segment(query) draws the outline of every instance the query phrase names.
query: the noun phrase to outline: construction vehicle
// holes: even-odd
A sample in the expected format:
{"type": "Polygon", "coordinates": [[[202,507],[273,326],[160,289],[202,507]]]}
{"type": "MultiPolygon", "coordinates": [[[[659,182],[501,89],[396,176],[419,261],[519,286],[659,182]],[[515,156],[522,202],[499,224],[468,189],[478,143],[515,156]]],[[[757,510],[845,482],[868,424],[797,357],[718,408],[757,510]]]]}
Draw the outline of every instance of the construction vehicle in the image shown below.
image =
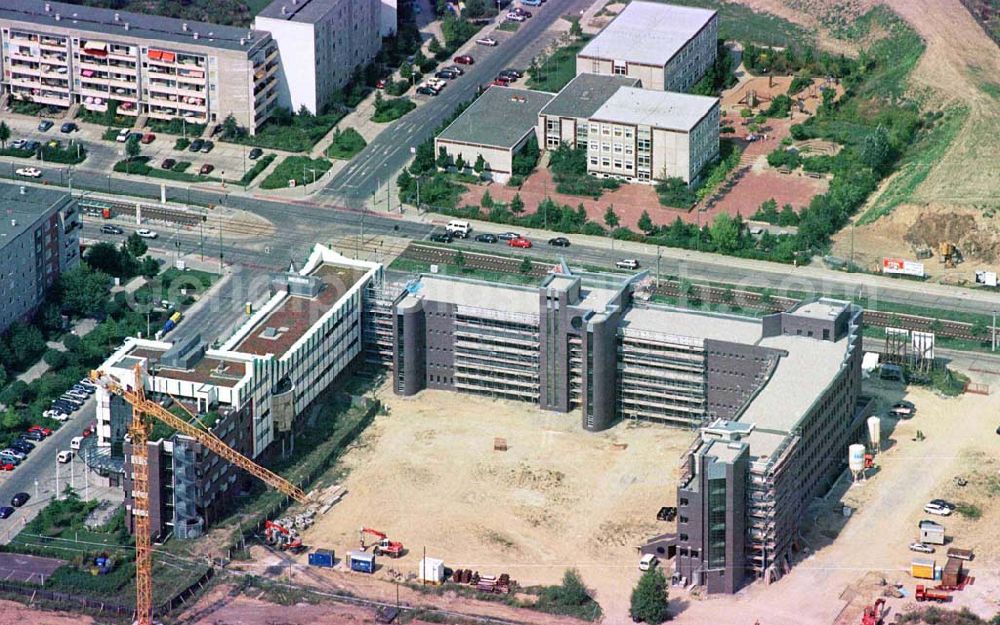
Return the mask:
{"type": "Polygon", "coordinates": [[[360,547],[363,552],[369,547],[373,547],[373,553],[376,555],[385,555],[389,557],[396,558],[401,557],[405,550],[403,544],[397,541],[391,541],[385,533],[371,528],[362,528],[360,531],[360,547]],[[366,535],[371,535],[377,538],[377,541],[373,543],[366,543],[365,539],[366,535]]]}
{"type": "Polygon", "coordinates": [[[265,522],[265,542],[282,550],[288,550],[294,552],[304,549],[302,541],[294,527],[289,526],[286,519],[273,521],[269,520],[265,522]]]}
{"type": "Polygon", "coordinates": [[[916,588],[915,599],[919,602],[927,601],[948,602],[951,600],[951,595],[946,591],[933,588],[928,588],[923,585],[917,585],[916,588]]]}
{"type": "Polygon", "coordinates": [[[873,605],[865,607],[861,622],[862,625],[881,625],[883,621],[882,613],[885,602],[885,598],[878,598],[873,605]]]}
{"type": "Polygon", "coordinates": [[[155,419],[198,441],[202,446],[300,503],[307,504],[314,503],[302,489],[237,452],[203,426],[200,420],[190,413],[191,421],[179,417],[145,396],[144,381],[146,375],[141,364],[134,365],[132,384],[125,383],[100,371],[91,371],[90,379],[109,393],[120,397],[132,407],[132,417],[128,427],[132,458],[132,513],[136,553],[135,562],[136,596],[135,625],[153,625],[152,569],[152,552],[150,528],[148,441],[155,419]]]}
{"type": "Polygon", "coordinates": [[[953,243],[944,241],[940,243],[938,247],[938,252],[941,263],[945,264],[946,268],[951,268],[955,267],[957,263],[962,262],[962,256],[960,251],[953,243]]]}

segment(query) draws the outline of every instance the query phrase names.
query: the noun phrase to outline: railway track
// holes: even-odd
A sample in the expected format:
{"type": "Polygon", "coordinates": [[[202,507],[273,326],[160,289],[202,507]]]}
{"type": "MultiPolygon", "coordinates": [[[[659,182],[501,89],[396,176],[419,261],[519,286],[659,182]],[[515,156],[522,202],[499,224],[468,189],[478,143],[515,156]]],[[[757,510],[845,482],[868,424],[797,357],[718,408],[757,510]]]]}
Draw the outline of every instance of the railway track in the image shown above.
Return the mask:
{"type": "MultiPolygon", "coordinates": [[[[708,285],[690,284],[664,278],[652,293],[666,297],[686,297],[688,301],[733,306],[760,312],[779,312],[789,310],[800,303],[799,299],[708,285]]],[[[934,332],[937,336],[969,340],[977,340],[972,331],[972,324],[961,322],[907,314],[886,312],[866,309],[864,313],[865,324],[880,328],[894,327],[913,331],[934,332]]],[[[465,266],[472,269],[515,274],[520,274],[523,260],[509,257],[462,250],[465,266]]],[[[419,243],[411,243],[401,254],[401,258],[435,264],[453,264],[458,250],[419,243]]],[[[554,263],[532,260],[532,269],[526,275],[542,278],[550,272],[554,263]]]]}

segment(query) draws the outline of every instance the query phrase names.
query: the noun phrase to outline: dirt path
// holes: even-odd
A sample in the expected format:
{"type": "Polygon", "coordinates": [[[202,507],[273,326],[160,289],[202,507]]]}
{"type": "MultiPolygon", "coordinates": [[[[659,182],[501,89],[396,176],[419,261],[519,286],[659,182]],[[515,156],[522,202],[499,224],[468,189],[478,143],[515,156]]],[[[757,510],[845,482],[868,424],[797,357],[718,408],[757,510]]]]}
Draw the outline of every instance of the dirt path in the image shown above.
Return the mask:
{"type": "Polygon", "coordinates": [[[0,622],[7,623],[16,623],[20,625],[92,625],[96,622],[89,616],[31,608],[13,601],[0,600],[0,612],[3,616],[0,622]]]}

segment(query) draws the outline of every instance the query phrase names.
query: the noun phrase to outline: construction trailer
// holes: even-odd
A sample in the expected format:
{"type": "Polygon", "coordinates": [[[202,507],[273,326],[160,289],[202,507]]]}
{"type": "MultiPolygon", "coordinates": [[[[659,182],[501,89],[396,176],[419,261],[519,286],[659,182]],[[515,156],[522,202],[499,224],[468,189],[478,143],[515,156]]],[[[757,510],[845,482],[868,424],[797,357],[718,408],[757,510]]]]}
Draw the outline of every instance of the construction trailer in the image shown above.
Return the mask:
{"type": "Polygon", "coordinates": [[[928,558],[914,558],[911,562],[911,576],[918,579],[934,580],[936,576],[936,563],[934,559],[928,558]]]}
{"type": "Polygon", "coordinates": [[[347,557],[349,566],[352,571],[367,573],[374,573],[375,569],[375,555],[360,551],[349,551],[347,557]]]}
{"type": "Polygon", "coordinates": [[[329,568],[333,567],[335,563],[335,555],[333,550],[327,549],[318,549],[308,555],[308,565],[329,568]]]}
{"type": "Polygon", "coordinates": [[[963,561],[957,558],[949,557],[943,570],[941,578],[941,585],[951,587],[956,587],[961,586],[963,574],[963,561]]]}
{"type": "Polygon", "coordinates": [[[440,584],[444,582],[445,578],[445,570],[444,561],[436,558],[425,557],[420,560],[419,567],[419,573],[418,578],[421,583],[440,584]]]}
{"type": "Polygon", "coordinates": [[[920,528],[920,541],[926,544],[945,545],[945,528],[938,524],[930,522],[922,522],[920,528]]]}

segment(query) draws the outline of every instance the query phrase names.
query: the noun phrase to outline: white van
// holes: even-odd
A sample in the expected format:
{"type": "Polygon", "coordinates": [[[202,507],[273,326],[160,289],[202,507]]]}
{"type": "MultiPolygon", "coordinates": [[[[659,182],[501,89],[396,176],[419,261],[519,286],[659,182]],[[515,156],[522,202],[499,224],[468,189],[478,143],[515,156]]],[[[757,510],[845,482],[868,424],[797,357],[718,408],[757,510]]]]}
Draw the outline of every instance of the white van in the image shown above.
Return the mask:
{"type": "Polygon", "coordinates": [[[78,436],[71,439],[70,446],[71,450],[79,450],[84,440],[84,436],[78,436]]]}
{"type": "Polygon", "coordinates": [[[647,571],[656,568],[659,563],[658,558],[653,554],[644,554],[640,560],[639,565],[639,571],[647,571]]]}
{"type": "Polygon", "coordinates": [[[69,462],[73,459],[74,452],[69,450],[63,450],[58,453],[57,457],[57,461],[64,464],[69,462]]]}
{"type": "Polygon", "coordinates": [[[446,227],[447,232],[464,238],[468,237],[471,230],[471,226],[469,222],[464,220],[451,220],[446,227]]]}

